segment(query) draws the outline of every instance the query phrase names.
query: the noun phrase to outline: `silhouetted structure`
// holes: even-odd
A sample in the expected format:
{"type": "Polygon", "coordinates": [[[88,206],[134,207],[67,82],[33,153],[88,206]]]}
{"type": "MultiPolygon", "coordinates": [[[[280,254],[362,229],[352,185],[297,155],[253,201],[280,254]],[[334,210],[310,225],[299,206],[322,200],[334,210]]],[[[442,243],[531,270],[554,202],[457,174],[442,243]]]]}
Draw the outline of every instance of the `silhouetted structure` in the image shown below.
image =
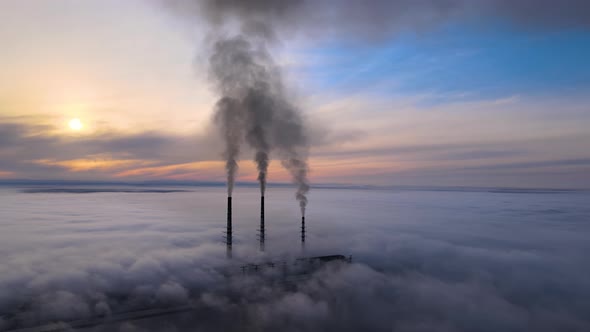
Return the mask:
{"type": "Polygon", "coordinates": [[[229,259],[230,258],[232,257],[232,197],[228,195],[227,204],[227,220],[226,241],[227,250],[226,254],[229,259]]]}
{"type": "Polygon", "coordinates": [[[327,264],[342,263],[352,263],[352,256],[336,255],[328,255],[324,256],[306,257],[297,258],[293,263],[288,263],[285,261],[271,261],[256,263],[250,263],[239,266],[243,275],[248,275],[260,273],[277,268],[279,268],[281,273],[276,276],[286,281],[290,281],[292,277],[296,277],[304,275],[308,276],[327,264]]]}
{"type": "Polygon", "coordinates": [[[265,217],[264,196],[261,196],[260,225],[260,250],[263,251],[265,250],[265,217]]]}
{"type": "Polygon", "coordinates": [[[305,228],[305,216],[302,216],[301,223],[301,246],[303,251],[305,248],[305,237],[306,233],[305,228]]]}

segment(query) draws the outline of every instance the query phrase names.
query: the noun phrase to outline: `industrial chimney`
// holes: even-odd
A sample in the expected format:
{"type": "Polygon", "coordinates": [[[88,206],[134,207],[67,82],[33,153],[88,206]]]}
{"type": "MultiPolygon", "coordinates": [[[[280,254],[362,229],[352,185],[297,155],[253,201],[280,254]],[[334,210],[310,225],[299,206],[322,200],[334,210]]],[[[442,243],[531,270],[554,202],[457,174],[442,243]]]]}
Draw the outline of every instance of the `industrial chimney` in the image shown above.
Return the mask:
{"type": "Polygon", "coordinates": [[[264,197],[262,194],[261,198],[260,215],[260,250],[263,251],[265,250],[265,213],[264,208],[265,210],[264,203],[264,197]]]}
{"type": "Polygon", "coordinates": [[[232,197],[228,195],[227,202],[227,222],[226,239],[227,252],[226,250],[227,259],[232,257],[232,197]]]}
{"type": "Polygon", "coordinates": [[[301,245],[303,251],[305,248],[305,216],[302,216],[301,223],[301,245]]]}

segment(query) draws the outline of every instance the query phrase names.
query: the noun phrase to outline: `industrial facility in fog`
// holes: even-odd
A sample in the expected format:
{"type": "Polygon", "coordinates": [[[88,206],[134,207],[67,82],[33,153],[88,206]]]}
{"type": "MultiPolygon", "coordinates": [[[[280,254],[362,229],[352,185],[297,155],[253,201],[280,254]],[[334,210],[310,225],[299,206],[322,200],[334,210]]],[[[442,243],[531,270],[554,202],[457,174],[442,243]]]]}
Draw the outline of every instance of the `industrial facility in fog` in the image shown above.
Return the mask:
{"type": "MultiPolygon", "coordinates": [[[[233,220],[232,211],[232,196],[228,194],[227,201],[227,220],[225,236],[226,252],[227,258],[232,258],[233,234],[233,229],[232,224],[233,220]]],[[[260,201],[260,214],[259,237],[259,246],[261,252],[265,251],[265,196],[261,194],[260,201]]],[[[305,225],[305,215],[302,215],[301,220],[301,245],[302,251],[305,247],[305,238],[306,234],[305,225]]]]}

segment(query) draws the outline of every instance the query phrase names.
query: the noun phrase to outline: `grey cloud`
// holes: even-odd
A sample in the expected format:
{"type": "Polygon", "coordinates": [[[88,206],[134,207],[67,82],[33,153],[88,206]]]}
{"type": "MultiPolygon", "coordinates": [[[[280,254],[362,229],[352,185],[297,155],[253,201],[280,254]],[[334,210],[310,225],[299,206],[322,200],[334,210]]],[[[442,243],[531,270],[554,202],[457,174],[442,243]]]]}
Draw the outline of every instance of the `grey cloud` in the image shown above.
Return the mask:
{"type": "Polygon", "coordinates": [[[490,8],[493,13],[512,19],[517,23],[536,26],[555,27],[574,27],[578,26],[587,28],[590,24],[590,2],[583,0],[567,0],[563,1],[541,0],[518,0],[514,1],[506,0],[489,0],[484,1],[485,7],[490,8]]]}
{"type": "Polygon", "coordinates": [[[590,6],[586,0],[569,0],[557,2],[549,0],[478,0],[474,1],[462,0],[423,0],[419,1],[403,0],[371,0],[367,1],[343,0],[313,1],[309,0],[283,1],[258,0],[254,1],[174,0],[159,0],[180,14],[192,17],[199,15],[218,27],[236,18],[241,22],[261,22],[265,23],[249,31],[258,31],[257,34],[275,39],[276,32],[288,36],[296,32],[302,32],[311,37],[335,37],[353,40],[377,40],[402,31],[431,29],[452,20],[471,19],[483,17],[497,17],[525,27],[540,28],[580,27],[587,28],[590,24],[590,6]]]}
{"type": "MultiPolygon", "coordinates": [[[[54,165],[42,165],[31,162],[35,160],[48,159],[59,161],[84,158],[94,158],[101,155],[108,155],[115,158],[128,159],[149,160],[155,162],[154,166],[220,159],[219,153],[220,147],[218,134],[210,128],[202,135],[174,135],[151,131],[129,134],[113,132],[101,132],[87,136],[55,136],[47,134],[56,128],[44,126],[31,125],[15,122],[0,123],[0,171],[11,171],[28,178],[59,177],[66,179],[72,176],[65,167],[54,165]]],[[[341,135],[318,129],[311,139],[318,146],[326,146],[345,139],[341,135]]],[[[91,176],[104,177],[104,173],[88,171],[83,174],[87,179],[91,176]]],[[[343,135],[349,139],[354,139],[357,134],[343,135]]],[[[179,174],[185,171],[171,171],[170,175],[179,174]]],[[[251,152],[250,147],[244,147],[247,153],[251,152]]]]}
{"type": "MultiPolygon", "coordinates": [[[[329,157],[345,156],[354,157],[387,156],[398,156],[402,158],[410,158],[416,160],[471,160],[521,156],[526,156],[529,152],[526,148],[526,144],[522,147],[520,146],[523,142],[514,143],[519,147],[506,149],[503,143],[490,143],[458,143],[436,144],[405,145],[376,148],[350,149],[352,148],[339,149],[333,146],[319,147],[316,151],[317,155],[329,157]]],[[[353,132],[342,137],[356,140],[360,134],[353,132]]],[[[339,140],[330,140],[327,144],[335,144],[339,140]]]]}
{"type": "Polygon", "coordinates": [[[467,150],[454,153],[450,153],[443,157],[448,160],[471,160],[486,159],[507,157],[524,156],[527,154],[527,150],[517,149],[497,149],[491,148],[489,149],[483,149],[467,150]]]}
{"type": "Polygon", "coordinates": [[[365,131],[358,129],[336,129],[318,121],[312,121],[312,122],[309,128],[309,134],[308,136],[311,146],[318,148],[329,148],[333,145],[338,146],[343,144],[355,142],[367,136],[365,131]]]}
{"type": "Polygon", "coordinates": [[[558,161],[531,163],[510,163],[491,165],[474,166],[468,167],[460,164],[452,166],[438,166],[424,167],[398,171],[358,176],[356,181],[373,181],[377,178],[383,183],[395,185],[444,186],[493,187],[520,188],[553,188],[568,189],[572,188],[585,189],[590,188],[590,166],[583,160],[562,160],[558,161]]]}
{"type": "Polygon", "coordinates": [[[470,170],[501,170],[524,169],[561,166],[590,166],[590,158],[580,158],[578,159],[571,159],[549,160],[540,161],[524,162],[518,162],[498,164],[489,165],[473,167],[467,167],[463,169],[470,170]]]}
{"type": "Polygon", "coordinates": [[[46,159],[59,161],[86,158],[92,158],[102,155],[107,155],[115,158],[147,160],[155,161],[157,165],[181,163],[204,160],[214,160],[218,158],[215,135],[189,136],[179,136],[154,132],[146,132],[134,134],[123,134],[114,132],[75,137],[67,136],[54,136],[42,132],[50,128],[33,126],[16,123],[0,123],[0,169],[6,171],[14,171],[28,177],[41,177],[50,173],[67,176],[64,168],[59,166],[38,165],[31,161],[46,159]]]}

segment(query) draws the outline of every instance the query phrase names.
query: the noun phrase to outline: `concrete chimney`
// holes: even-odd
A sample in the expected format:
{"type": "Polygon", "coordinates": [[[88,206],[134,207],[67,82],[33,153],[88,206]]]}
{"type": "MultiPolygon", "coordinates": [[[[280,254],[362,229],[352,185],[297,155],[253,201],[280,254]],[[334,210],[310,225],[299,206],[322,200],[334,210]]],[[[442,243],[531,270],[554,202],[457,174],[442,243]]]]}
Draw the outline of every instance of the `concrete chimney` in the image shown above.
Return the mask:
{"type": "Polygon", "coordinates": [[[302,216],[301,223],[301,243],[302,249],[305,249],[305,216],[302,216]]]}
{"type": "Polygon", "coordinates": [[[228,195],[227,202],[227,228],[226,232],[227,258],[231,258],[232,256],[232,197],[228,195]]]}
{"type": "Polygon", "coordinates": [[[260,250],[263,251],[265,250],[265,213],[264,200],[264,196],[261,196],[260,217],[260,250]]]}

